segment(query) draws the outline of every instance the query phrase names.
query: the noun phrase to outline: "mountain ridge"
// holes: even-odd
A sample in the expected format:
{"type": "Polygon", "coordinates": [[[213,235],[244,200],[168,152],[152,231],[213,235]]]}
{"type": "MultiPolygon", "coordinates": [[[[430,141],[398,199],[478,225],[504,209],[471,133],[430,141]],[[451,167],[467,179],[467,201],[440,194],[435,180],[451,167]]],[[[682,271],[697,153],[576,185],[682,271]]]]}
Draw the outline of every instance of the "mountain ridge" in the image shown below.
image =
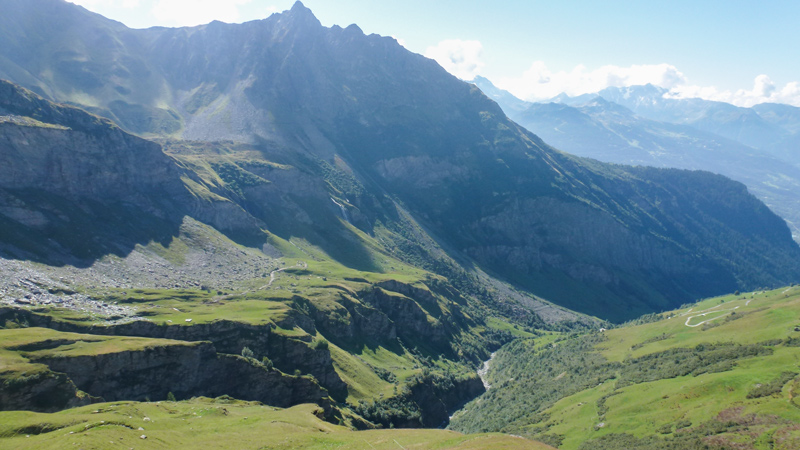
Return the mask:
{"type": "MultiPolygon", "coordinates": [[[[720,291],[788,281],[792,271],[757,254],[748,243],[735,250],[727,243],[695,253],[690,246],[730,229],[734,241],[778,242],[788,235],[738,188],[731,190],[718,178],[720,191],[735,192],[744,214],[759,218],[770,231],[734,231],[735,214],[718,221],[699,209],[668,208],[651,198],[662,196],[690,205],[698,200],[699,191],[686,197],[677,183],[662,192],[643,176],[646,172],[596,164],[560,153],[509,120],[498,105],[473,86],[455,79],[431,60],[408,52],[390,38],[364,35],[357,27],[325,28],[300,3],[288,12],[241,25],[216,23],[192,28],[123,30],[109,50],[83,45],[83,61],[108,60],[112,70],[98,71],[84,94],[94,97],[112,91],[108,102],[85,106],[95,112],[111,111],[114,118],[131,113],[121,124],[173,141],[176,133],[217,146],[223,137],[251,147],[256,160],[206,155],[176,155],[199,190],[241,216],[255,234],[258,223],[286,238],[298,233],[335,255],[366,268],[372,263],[367,251],[353,252],[353,231],[374,235],[377,229],[388,228],[393,239],[409,242],[408,226],[398,218],[408,213],[458,259],[477,262],[480,267],[529,291],[590,313],[629,317],[720,291]],[[703,266],[721,275],[715,288],[702,287],[696,271],[703,266]],[[162,86],[147,95],[161,92],[164,109],[136,92],[152,85],[162,86]],[[141,77],[134,77],[133,66],[147,69],[141,77]],[[341,224],[342,207],[353,223],[341,224]],[[646,260],[647,271],[629,263],[646,260]],[[597,223],[605,238],[591,234],[597,223]]],[[[797,247],[783,242],[773,247],[783,261],[797,259],[797,247]]],[[[403,256],[430,260],[430,251],[417,249],[403,256]]],[[[708,175],[697,174],[682,179],[703,186],[708,175]]],[[[119,25],[101,25],[98,33],[112,33],[119,25]]],[[[68,79],[75,70],[52,75],[68,79]]],[[[70,56],[73,65],[89,68],[70,56]]],[[[81,98],[73,92],[66,100],[81,98]]],[[[41,56],[47,62],[47,45],[41,56]]]]}
{"type": "MultiPolygon", "coordinates": [[[[800,186],[800,171],[788,160],[782,159],[768,151],[754,148],[694,127],[688,124],[663,122],[645,118],[635,114],[632,110],[599,96],[590,99],[589,95],[571,99],[561,95],[559,103],[528,103],[522,108],[519,103],[503,104],[513,119],[524,126],[540,134],[550,143],[575,154],[613,163],[706,170],[723,174],[746,184],[750,190],[788,222],[796,239],[800,236],[799,222],[800,198],[796,193],[800,186]]],[[[507,101],[508,96],[485,80],[477,80],[483,88],[491,92],[501,101],[507,101]]],[[[652,86],[643,90],[662,95],[665,91],[652,86]]],[[[788,107],[789,111],[794,112],[794,108],[788,107]]]]}

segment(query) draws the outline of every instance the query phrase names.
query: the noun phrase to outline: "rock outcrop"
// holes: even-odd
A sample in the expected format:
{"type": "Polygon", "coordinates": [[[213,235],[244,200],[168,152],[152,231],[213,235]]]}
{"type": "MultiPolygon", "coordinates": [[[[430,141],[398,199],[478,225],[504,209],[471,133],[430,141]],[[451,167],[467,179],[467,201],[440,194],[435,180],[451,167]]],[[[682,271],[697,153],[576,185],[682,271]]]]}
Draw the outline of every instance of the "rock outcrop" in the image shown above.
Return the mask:
{"type": "MultiPolygon", "coordinates": [[[[60,331],[117,336],[131,336],[164,339],[187,342],[212,342],[214,351],[231,356],[241,354],[245,347],[249,348],[258,360],[264,357],[269,358],[276,367],[286,373],[293,373],[298,369],[301,373],[313,375],[335,398],[343,399],[346,395],[347,387],[335,371],[329,350],[312,348],[310,336],[289,337],[277,331],[274,325],[252,325],[239,322],[224,320],[188,326],[171,325],[173,326],[160,325],[144,320],[109,326],[82,326],[55,320],[48,316],[10,308],[0,308],[0,321],[22,319],[31,326],[44,327],[60,331]]],[[[198,356],[191,352],[182,354],[196,359],[198,356]]],[[[208,348],[200,346],[200,349],[207,352],[208,348]]],[[[184,364],[176,359],[175,364],[184,364]]],[[[189,360],[189,366],[196,363],[189,360]]],[[[172,349],[169,351],[178,351],[182,349],[172,349]]]]}
{"type": "Polygon", "coordinates": [[[5,379],[0,386],[0,411],[27,410],[41,412],[56,412],[66,408],[81,406],[91,403],[92,397],[79,391],[73,382],[67,375],[49,370],[39,370],[35,372],[11,379],[5,379]]]}
{"type": "Polygon", "coordinates": [[[127,400],[154,400],[165,399],[170,391],[179,399],[200,396],[216,397],[226,395],[245,400],[258,401],[274,406],[285,407],[302,403],[318,403],[328,408],[327,394],[316,382],[306,377],[287,375],[273,369],[269,370],[246,358],[233,355],[218,354],[212,343],[202,343],[166,345],[132,351],[125,351],[85,356],[45,358],[34,361],[47,365],[52,371],[64,373],[82,390],[106,401],[127,400]]]}

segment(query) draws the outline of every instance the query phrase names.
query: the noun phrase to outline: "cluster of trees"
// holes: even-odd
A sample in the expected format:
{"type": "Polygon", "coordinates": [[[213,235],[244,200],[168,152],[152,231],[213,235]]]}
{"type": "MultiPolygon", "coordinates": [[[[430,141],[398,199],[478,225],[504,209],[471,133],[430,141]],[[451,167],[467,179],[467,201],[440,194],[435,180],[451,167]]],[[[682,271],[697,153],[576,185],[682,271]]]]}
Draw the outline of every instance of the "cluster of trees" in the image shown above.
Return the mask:
{"type": "Polygon", "coordinates": [[[741,359],[772,354],[772,348],[763,344],[742,345],[731,343],[719,343],[715,344],[700,344],[693,348],[676,348],[625,361],[620,370],[620,378],[617,384],[617,389],[629,385],[688,375],[696,376],[705,373],[712,373],[730,370],[741,359]]]}
{"type": "Polygon", "coordinates": [[[360,403],[352,408],[355,412],[370,422],[389,428],[400,427],[422,427],[422,414],[418,405],[414,402],[406,395],[401,395],[388,398],[382,398],[360,403]]]}
{"type": "MultiPolygon", "coordinates": [[[[497,431],[521,433],[523,426],[535,423],[531,420],[558,400],[616,377],[615,373],[620,363],[611,363],[594,351],[594,347],[604,339],[601,334],[588,334],[580,337],[561,340],[539,349],[535,340],[517,340],[507,345],[492,361],[493,368],[489,375],[489,381],[492,387],[479,401],[468,404],[464,412],[454,417],[450,427],[463,432],[484,432],[497,431]]],[[[537,436],[548,431],[544,428],[537,430],[537,436]]]]}
{"type": "Polygon", "coordinates": [[[765,397],[782,392],[783,386],[799,375],[795,372],[783,372],[778,378],[766,384],[759,385],[753,389],[746,395],[748,399],[765,397]]]}

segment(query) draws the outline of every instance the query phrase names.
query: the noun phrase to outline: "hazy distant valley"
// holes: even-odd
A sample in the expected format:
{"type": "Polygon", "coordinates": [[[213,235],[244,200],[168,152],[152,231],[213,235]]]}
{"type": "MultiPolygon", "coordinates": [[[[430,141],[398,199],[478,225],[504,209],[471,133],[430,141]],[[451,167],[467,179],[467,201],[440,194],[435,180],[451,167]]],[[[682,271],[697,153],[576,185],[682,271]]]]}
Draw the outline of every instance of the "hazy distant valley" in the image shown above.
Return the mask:
{"type": "Polygon", "coordinates": [[[670,167],[719,173],[746,184],[749,190],[787,221],[797,241],[800,235],[800,154],[796,151],[800,121],[800,109],[789,105],[764,103],[750,108],[736,107],[726,103],[694,99],[670,99],[666,90],[652,86],[635,86],[627,88],[608,88],[601,92],[572,98],[562,95],[549,102],[535,103],[524,102],[497,88],[489,80],[478,78],[475,83],[488,95],[498,102],[511,119],[532,131],[557,148],[577,155],[614,163],[658,167],[670,167]]]}
{"type": "Polygon", "coordinates": [[[0,448],[106,448],[110,440],[138,448],[361,448],[676,448],[796,448],[799,418],[793,392],[797,383],[800,253],[797,241],[800,171],[793,145],[799,126],[792,108],[753,108],[761,121],[748,128],[700,103],[649,110],[610,96],[542,104],[523,103],[487,84],[462,82],[428,59],[408,51],[392,38],[365,34],[356,26],[326,28],[299,2],[288,11],[246,24],[211,23],[200,27],[132,29],[62,0],[0,0],[0,237],[0,448]],[[691,106],[696,109],[691,123],[676,118],[691,106]]]}

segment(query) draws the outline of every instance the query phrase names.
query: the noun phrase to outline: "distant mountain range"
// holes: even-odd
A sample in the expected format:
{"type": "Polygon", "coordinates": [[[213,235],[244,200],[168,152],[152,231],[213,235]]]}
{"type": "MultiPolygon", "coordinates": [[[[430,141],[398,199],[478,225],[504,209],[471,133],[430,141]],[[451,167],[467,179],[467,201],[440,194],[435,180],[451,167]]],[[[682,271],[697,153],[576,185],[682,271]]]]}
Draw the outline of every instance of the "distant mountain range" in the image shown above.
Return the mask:
{"type": "Polygon", "coordinates": [[[484,78],[476,78],[475,83],[492,98],[496,100],[511,118],[558,148],[579,155],[613,163],[704,170],[723,174],[746,184],[748,188],[788,222],[796,237],[800,239],[800,148],[796,144],[800,127],[800,109],[788,105],[764,104],[751,108],[741,108],[725,103],[694,99],[673,99],[665,97],[668,91],[651,85],[604,89],[598,93],[572,97],[561,94],[548,102],[537,103],[525,102],[497,88],[484,78]]]}
{"type": "Polygon", "coordinates": [[[789,105],[764,103],[750,108],[739,107],[726,103],[693,98],[682,99],[669,97],[668,90],[648,85],[623,88],[607,88],[599,92],[599,96],[628,108],[638,115],[652,120],[689,125],[700,130],[716,134],[752,147],[791,157],[794,163],[800,162],[800,155],[796,152],[788,152],[787,144],[797,139],[797,133],[800,126],[800,109],[789,105]]]}
{"type": "MultiPolygon", "coordinates": [[[[63,191],[53,178],[42,178],[39,189],[79,204],[133,205],[173,224],[168,213],[188,215],[237,237],[238,242],[260,248],[265,242],[264,229],[284,239],[301,238],[323,250],[332,259],[359,270],[383,271],[373,248],[447,276],[456,262],[462,271],[476,266],[498,279],[572,309],[618,321],[722,292],[792,282],[800,271],[800,252],[785,224],[738,183],[709,173],[616,166],[579,158],[557,151],[512,121],[478,89],[451,76],[433,61],[407,51],[392,38],[364,34],[357,26],[325,28],[301,2],[285,13],[245,24],[214,23],[192,28],[134,30],[61,0],[0,0],[0,75],[51,100],[68,103],[113,120],[130,133],[159,140],[171,157],[163,157],[163,181],[177,193],[164,200],[178,205],[170,208],[111,200],[114,190],[63,191]]],[[[74,221],[51,211],[58,203],[51,198],[47,213],[13,174],[5,177],[6,204],[25,203],[4,216],[16,233],[26,233],[14,223],[44,214],[63,241],[30,240],[28,251],[47,256],[49,247],[74,252],[79,246],[66,241],[74,221]]],[[[14,167],[31,165],[31,173],[47,173],[46,160],[27,160],[34,150],[13,139],[14,167]]],[[[99,150],[123,158],[145,157],[136,150],[109,149],[105,131],[80,135],[99,150]]],[[[90,180],[115,169],[89,170],[65,164],[59,177],[90,180]]],[[[112,248],[123,256],[130,247],[111,240],[78,256],[97,259],[112,248]]],[[[132,179],[144,178],[145,163],[116,166],[132,179]]],[[[633,118],[620,108],[597,103],[597,113],[633,118]]],[[[141,190],[157,200],[161,194],[155,184],[142,183],[141,190]]],[[[37,118],[36,111],[7,107],[8,113],[37,118]]],[[[16,240],[5,240],[10,253],[25,257],[16,240]]],[[[39,118],[44,123],[70,127],[70,122],[39,118]]],[[[21,130],[8,123],[9,133],[21,130]]],[[[82,218],[90,223],[96,212],[82,218]]],[[[36,139],[49,139],[41,130],[36,139]]]]}

